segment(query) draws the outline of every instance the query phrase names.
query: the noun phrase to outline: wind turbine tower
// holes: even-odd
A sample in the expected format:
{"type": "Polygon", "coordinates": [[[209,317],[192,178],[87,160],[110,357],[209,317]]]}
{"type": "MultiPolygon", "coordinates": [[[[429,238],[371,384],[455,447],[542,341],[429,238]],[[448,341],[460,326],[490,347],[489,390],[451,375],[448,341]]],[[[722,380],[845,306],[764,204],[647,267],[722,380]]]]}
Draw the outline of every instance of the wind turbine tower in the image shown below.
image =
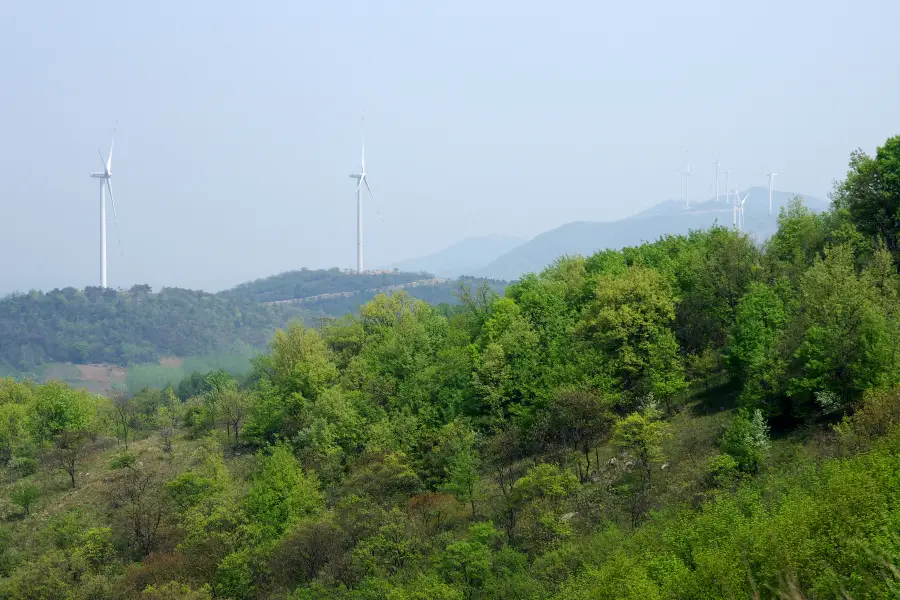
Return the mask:
{"type": "Polygon", "coordinates": [[[106,224],[106,211],[105,194],[107,190],[113,207],[117,235],[118,231],[117,217],[113,194],[111,187],[111,164],[113,151],[115,128],[108,157],[106,161],[103,160],[102,151],[98,149],[99,154],[103,171],[91,173],[89,177],[100,179],[101,237],[101,288],[107,288],[107,247],[106,224]]]}
{"type": "Polygon", "coordinates": [[[744,221],[744,205],[750,194],[749,189],[742,200],[738,191],[739,190],[735,190],[735,206],[739,217],[738,222],[738,230],[743,233],[744,221]]]}
{"type": "Polygon", "coordinates": [[[772,172],[768,174],[769,180],[769,215],[772,215],[772,199],[774,184],[774,178],[779,174],[772,172]]]}
{"type": "MultiPolygon", "coordinates": [[[[718,157],[715,163],[715,175],[716,197],[716,203],[718,203],[720,195],[719,192],[719,175],[720,161],[718,157]]],[[[726,188],[727,191],[727,185],[726,188]]]]}
{"type": "Polygon", "coordinates": [[[364,270],[363,245],[363,227],[362,204],[362,186],[364,182],[370,196],[374,203],[374,197],[368,182],[365,166],[365,145],[364,132],[363,130],[361,162],[361,170],[357,173],[351,173],[349,177],[359,180],[355,190],[357,203],[357,272],[361,274],[364,270]]]}

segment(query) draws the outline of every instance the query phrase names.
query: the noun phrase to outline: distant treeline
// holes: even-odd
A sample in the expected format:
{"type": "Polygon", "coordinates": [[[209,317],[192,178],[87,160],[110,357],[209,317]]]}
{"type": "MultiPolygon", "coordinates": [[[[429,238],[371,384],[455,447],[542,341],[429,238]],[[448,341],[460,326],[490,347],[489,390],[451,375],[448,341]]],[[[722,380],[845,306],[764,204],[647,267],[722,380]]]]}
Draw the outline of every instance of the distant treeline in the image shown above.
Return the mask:
{"type": "Polygon", "coordinates": [[[46,362],[109,363],[124,365],[154,361],[164,356],[188,356],[208,354],[239,344],[264,347],[276,329],[286,325],[291,319],[304,318],[308,313],[297,307],[273,306],[190,290],[169,288],[153,294],[149,286],[139,285],[125,292],[95,287],[78,290],[74,288],[8,296],[0,301],[0,366],[27,372],[46,362]]]}
{"type": "Polygon", "coordinates": [[[293,299],[332,293],[337,293],[386,287],[429,278],[433,276],[425,273],[384,272],[359,274],[343,271],[337,268],[314,270],[305,269],[291,271],[241,284],[229,290],[220,292],[220,296],[248,301],[269,302],[293,299]]]}
{"type": "MultiPolygon", "coordinates": [[[[467,277],[462,278],[433,285],[425,285],[406,288],[402,291],[410,296],[436,306],[443,304],[452,305],[459,304],[459,294],[463,286],[471,290],[475,290],[484,283],[498,295],[503,294],[508,283],[504,281],[467,277]]],[[[379,292],[367,291],[356,295],[343,297],[334,297],[302,304],[304,308],[331,316],[340,316],[358,311],[360,307],[372,300],[379,292]]]]}

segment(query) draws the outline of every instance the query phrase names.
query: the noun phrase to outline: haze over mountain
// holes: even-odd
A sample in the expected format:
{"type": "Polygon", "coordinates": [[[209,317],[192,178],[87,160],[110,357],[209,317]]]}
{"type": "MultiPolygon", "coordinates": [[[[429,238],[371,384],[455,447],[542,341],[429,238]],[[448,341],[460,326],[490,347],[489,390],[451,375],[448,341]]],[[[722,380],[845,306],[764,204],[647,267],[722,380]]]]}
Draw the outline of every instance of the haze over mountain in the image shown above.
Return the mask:
{"type": "MultiPolygon", "coordinates": [[[[724,196],[718,204],[712,199],[693,206],[686,210],[680,201],[668,200],[626,219],[610,222],[572,222],[543,233],[497,258],[483,268],[470,274],[474,276],[513,280],[529,272],[538,272],[562,255],[588,255],[602,249],[616,249],[653,241],[664,235],[686,234],[691,230],[705,229],[715,224],[731,227],[733,222],[732,205],[724,203],[724,196]]],[[[745,205],[745,230],[760,243],[776,231],[778,210],[799,194],[777,191],[773,193],[773,215],[768,215],[768,188],[754,187],[747,190],[750,194],[745,205]]],[[[819,199],[801,195],[805,205],[815,210],[825,210],[829,204],[819,199]]]]}
{"type": "Polygon", "coordinates": [[[407,272],[428,272],[440,277],[456,277],[478,271],[500,256],[527,241],[518,237],[503,235],[489,235],[485,236],[467,238],[442,250],[426,256],[411,258],[396,262],[390,267],[407,272]]]}

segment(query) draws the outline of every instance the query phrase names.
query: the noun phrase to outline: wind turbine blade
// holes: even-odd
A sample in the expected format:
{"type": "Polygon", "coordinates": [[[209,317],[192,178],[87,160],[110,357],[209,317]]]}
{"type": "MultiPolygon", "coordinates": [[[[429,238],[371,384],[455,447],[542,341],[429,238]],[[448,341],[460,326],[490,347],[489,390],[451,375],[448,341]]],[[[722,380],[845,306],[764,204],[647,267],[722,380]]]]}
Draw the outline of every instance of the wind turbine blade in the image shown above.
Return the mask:
{"type": "Polygon", "coordinates": [[[354,193],[358,193],[360,191],[364,177],[359,177],[359,180],[358,185],[354,193]]]}
{"type": "Polygon", "coordinates": [[[373,205],[375,209],[376,213],[381,221],[384,222],[384,221],[378,209],[374,196],[368,183],[367,179],[364,178],[365,183],[370,196],[373,202],[373,205]]]}
{"type": "Polygon", "coordinates": [[[102,150],[98,148],[98,154],[101,161],[101,164],[103,168],[104,172],[108,174],[107,166],[102,156],[102,150]]]}
{"type": "Polygon", "coordinates": [[[110,150],[108,158],[106,165],[106,170],[107,174],[111,174],[111,163],[113,154],[113,150],[115,134],[117,127],[117,122],[116,122],[111,142],[110,150]]]}
{"type": "Polygon", "coordinates": [[[114,200],[113,193],[111,187],[111,180],[107,177],[105,181],[110,198],[111,203],[113,208],[114,215],[114,219],[116,230],[118,246],[119,246],[120,255],[123,255],[118,223],[117,218],[116,206],[114,200]]]}

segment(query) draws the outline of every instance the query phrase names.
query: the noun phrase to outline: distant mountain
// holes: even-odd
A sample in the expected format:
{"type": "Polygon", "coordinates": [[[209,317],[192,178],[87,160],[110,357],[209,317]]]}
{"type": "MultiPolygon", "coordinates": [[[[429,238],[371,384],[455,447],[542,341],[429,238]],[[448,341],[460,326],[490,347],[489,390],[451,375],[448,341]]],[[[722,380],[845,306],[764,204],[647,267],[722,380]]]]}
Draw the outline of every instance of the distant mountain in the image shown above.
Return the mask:
{"type": "Polygon", "coordinates": [[[167,288],[153,294],[148,286],[135,286],[127,291],[89,287],[82,290],[73,288],[6,296],[0,300],[0,370],[31,371],[45,363],[60,362],[126,365],[158,361],[164,357],[187,357],[224,352],[231,348],[264,349],[277,328],[283,327],[292,319],[312,320],[306,307],[269,305],[218,296],[198,291],[167,288]]]}
{"type": "Polygon", "coordinates": [[[522,244],[525,240],[511,236],[497,235],[467,238],[438,252],[426,256],[408,259],[397,262],[391,266],[401,271],[414,272],[425,272],[432,273],[439,277],[455,277],[471,274],[481,269],[497,258],[522,244]]]}
{"type": "MultiPolygon", "coordinates": [[[[601,249],[617,249],[655,240],[667,234],[687,234],[690,230],[705,229],[715,224],[731,227],[733,222],[733,208],[722,201],[718,203],[713,199],[687,209],[678,201],[668,200],[634,216],[616,222],[573,222],[546,232],[513,249],[472,274],[476,276],[509,280],[514,280],[529,272],[538,272],[563,255],[590,255],[601,249]]],[[[750,195],[745,204],[745,230],[760,242],[771,236],[777,229],[778,210],[798,194],[783,192],[773,192],[773,215],[768,215],[768,188],[754,187],[749,190],[750,195]]],[[[815,210],[826,210],[829,203],[812,197],[803,196],[804,204],[815,210]]]]}

